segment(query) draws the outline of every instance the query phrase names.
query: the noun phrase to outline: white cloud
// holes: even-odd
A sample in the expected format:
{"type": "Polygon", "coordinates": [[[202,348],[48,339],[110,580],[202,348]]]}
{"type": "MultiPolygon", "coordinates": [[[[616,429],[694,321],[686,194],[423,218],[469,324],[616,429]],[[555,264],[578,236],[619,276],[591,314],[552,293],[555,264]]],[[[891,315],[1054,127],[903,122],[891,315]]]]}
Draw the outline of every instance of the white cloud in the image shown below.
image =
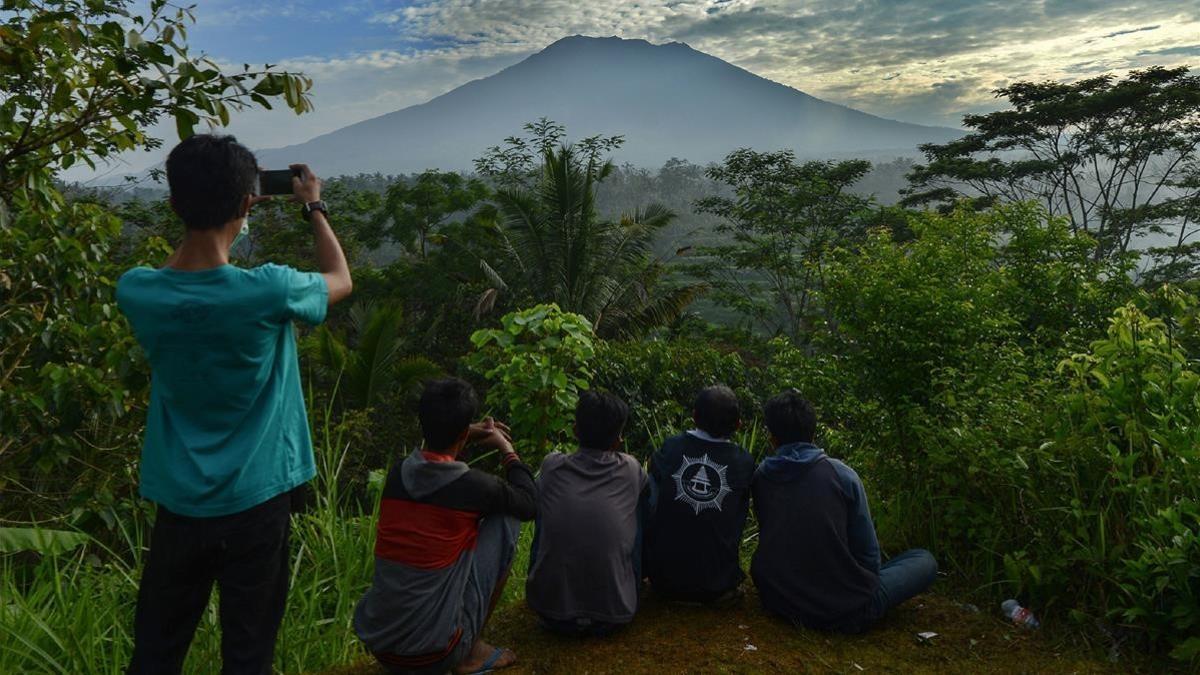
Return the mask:
{"type": "Polygon", "coordinates": [[[271,147],[299,142],[352,123],[424,101],[470,80],[488,75],[572,33],[647,39],[653,42],[679,40],[761,75],[818,96],[887,117],[928,124],[956,125],[962,114],[997,108],[992,90],[1017,80],[1042,79],[1066,80],[1154,65],[1177,65],[1200,56],[1200,6],[1192,0],[1145,0],[1134,5],[1097,0],[1012,0],[1003,4],[952,0],[682,0],[663,2],[616,0],[422,0],[399,9],[380,0],[355,0],[335,7],[313,0],[253,6],[231,0],[213,0],[196,9],[200,23],[226,24],[271,11],[344,13],[394,34],[394,47],[283,59],[280,65],[305,72],[314,78],[316,113],[298,118],[286,110],[237,114],[232,130],[254,147],[271,147]]]}

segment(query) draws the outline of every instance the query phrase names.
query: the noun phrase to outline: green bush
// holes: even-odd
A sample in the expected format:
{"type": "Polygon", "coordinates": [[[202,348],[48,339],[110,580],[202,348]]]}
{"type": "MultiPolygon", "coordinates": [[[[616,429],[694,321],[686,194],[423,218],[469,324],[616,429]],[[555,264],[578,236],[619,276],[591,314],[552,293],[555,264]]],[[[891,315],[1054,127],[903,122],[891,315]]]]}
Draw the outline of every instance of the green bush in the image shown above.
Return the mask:
{"type": "Polygon", "coordinates": [[[1075,590],[1077,596],[1104,602],[1096,608],[1120,624],[1146,629],[1152,639],[1181,644],[1200,627],[1200,364],[1185,352],[1176,336],[1179,320],[1197,307],[1196,297],[1165,288],[1167,315],[1153,318],[1131,302],[1113,315],[1106,337],[1093,343],[1090,350],[1064,361],[1059,369],[1070,379],[1055,443],[1058,458],[1070,461],[1069,483],[1062,492],[1070,499],[1062,510],[1045,556],[1057,574],[1027,579],[1041,594],[1075,590]],[[1097,570],[1095,574],[1079,576],[1080,565],[1097,570]]]}
{"type": "MultiPolygon", "coordinates": [[[[114,300],[115,283],[124,266],[111,258],[120,233],[120,222],[95,204],[68,202],[51,192],[52,208],[36,208],[20,195],[11,222],[0,227],[0,292],[5,302],[0,317],[0,477],[1,516],[25,520],[61,516],[75,509],[101,515],[110,525],[122,497],[130,493],[127,471],[139,447],[149,380],[139,367],[140,351],[114,300]]],[[[142,261],[161,252],[161,240],[147,240],[131,255],[142,261]]]]}
{"type": "Polygon", "coordinates": [[[478,350],[468,358],[469,367],[490,381],[486,401],[495,414],[503,416],[513,428],[515,448],[535,467],[550,450],[566,448],[572,444],[572,425],[579,392],[588,388],[593,375],[592,364],[595,353],[595,339],[591,323],[582,316],[561,311],[555,304],[545,304],[505,315],[501,320],[501,328],[480,330],[473,334],[471,340],[478,350]]]}
{"type": "Polygon", "coordinates": [[[1048,615],[1109,621],[1146,638],[1146,644],[1176,646],[1176,656],[1194,659],[1199,582],[1197,502],[1200,495],[1200,399],[1195,348],[1196,298],[1182,291],[1168,289],[1119,306],[1134,295],[1123,263],[1094,263],[1085,255],[1087,243],[1036,208],[1016,204],[985,213],[927,214],[912,221],[913,239],[902,243],[876,232],[859,250],[839,252],[829,269],[826,296],[832,319],[831,330],[818,341],[821,354],[813,359],[782,349],[767,370],[791,372],[784,362],[809,365],[798,378],[813,394],[828,430],[827,445],[848,456],[868,481],[881,538],[888,548],[919,545],[933,549],[949,569],[979,583],[991,599],[1015,594],[1048,615]]]}

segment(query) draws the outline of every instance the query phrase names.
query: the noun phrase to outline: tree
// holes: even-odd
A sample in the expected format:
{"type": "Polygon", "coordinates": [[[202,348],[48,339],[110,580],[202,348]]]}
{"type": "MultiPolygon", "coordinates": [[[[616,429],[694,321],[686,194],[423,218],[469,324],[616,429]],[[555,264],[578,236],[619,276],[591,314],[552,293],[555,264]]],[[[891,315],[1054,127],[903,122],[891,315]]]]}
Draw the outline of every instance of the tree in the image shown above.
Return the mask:
{"type": "Polygon", "coordinates": [[[368,238],[369,243],[376,243],[385,235],[422,259],[427,259],[430,239],[453,215],[469,211],[487,197],[488,189],[480,180],[473,178],[468,179],[457,173],[430,170],[421,174],[412,182],[398,181],[388,187],[382,206],[377,213],[368,238]]]}
{"type": "MultiPolygon", "coordinates": [[[[542,160],[547,154],[563,145],[566,134],[565,126],[544,117],[535,122],[522,125],[529,138],[514,135],[505,139],[504,145],[489,147],[482,156],[475,160],[475,171],[503,187],[533,189],[541,176],[542,160]]],[[[606,178],[612,171],[612,163],[604,159],[604,154],[620,147],[624,141],[623,135],[595,135],[580,140],[575,146],[578,151],[576,155],[589,176],[596,180],[602,171],[606,178]]]]}
{"type": "Polygon", "coordinates": [[[467,358],[467,366],[491,381],[486,403],[495,411],[504,413],[515,429],[516,447],[533,465],[538,465],[548,451],[569,445],[572,420],[579,392],[587,389],[594,373],[590,364],[595,354],[593,327],[584,316],[563,311],[554,304],[543,304],[503,316],[500,328],[475,331],[470,340],[477,350],[467,358]]]}
{"type": "Polygon", "coordinates": [[[675,213],[655,204],[611,220],[601,219],[596,212],[595,193],[597,184],[611,174],[613,164],[600,158],[605,149],[621,142],[617,136],[607,140],[587,139],[579,148],[567,145],[546,148],[536,176],[512,175],[495,195],[500,243],[496,256],[483,264],[494,284],[481,299],[480,309],[487,309],[501,292],[509,292],[524,302],[554,302],[565,311],[587,316],[601,336],[636,334],[676,319],[703,287],[698,284],[667,284],[668,268],[650,253],[655,233],[671,223],[675,213]]]}
{"type": "Polygon", "coordinates": [[[716,229],[728,242],[699,248],[688,271],[712,284],[714,300],[748,317],[759,328],[771,334],[781,333],[801,341],[813,313],[815,291],[820,287],[825,254],[836,245],[862,238],[869,226],[879,221],[880,213],[870,199],[849,193],[849,188],[869,171],[871,163],[861,160],[798,163],[790,150],[763,153],[743,148],[730,154],[723,164],[708,168],[708,177],[731,185],[733,195],[708,197],[698,201],[696,210],[722,218],[716,229]]]}
{"type": "Polygon", "coordinates": [[[964,198],[976,206],[989,206],[1000,201],[1038,200],[1053,213],[1067,217],[1073,229],[1093,235],[1095,258],[1124,253],[1149,234],[1174,240],[1167,242],[1176,255],[1194,256],[1198,251],[1187,244],[1196,232],[1196,215],[1200,202],[1200,180],[1196,180],[1200,129],[1200,77],[1188,74],[1188,69],[1155,67],[1130,73],[1123,81],[1107,74],[1074,82],[1020,82],[995,91],[1011,104],[1011,109],[964,117],[964,125],[973,131],[955,141],[920,146],[928,162],[912,169],[905,204],[948,204],[964,198]]]}

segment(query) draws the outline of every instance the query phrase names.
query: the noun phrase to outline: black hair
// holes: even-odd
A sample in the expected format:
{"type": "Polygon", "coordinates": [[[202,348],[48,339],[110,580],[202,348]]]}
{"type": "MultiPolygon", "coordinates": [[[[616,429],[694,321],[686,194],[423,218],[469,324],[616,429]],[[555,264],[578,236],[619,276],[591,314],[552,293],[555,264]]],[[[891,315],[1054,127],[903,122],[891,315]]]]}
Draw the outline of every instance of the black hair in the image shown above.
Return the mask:
{"type": "Polygon", "coordinates": [[[777,441],[782,444],[798,442],[812,442],[815,436],[816,426],[816,413],[811,403],[793,389],[779,394],[768,401],[764,407],[764,418],[767,428],[777,441]]]}
{"type": "Polygon", "coordinates": [[[740,418],[740,406],[736,395],[728,386],[716,385],[701,390],[697,396],[693,407],[695,422],[701,430],[716,438],[727,438],[737,429],[740,418]]]}
{"type": "Polygon", "coordinates": [[[620,398],[608,392],[591,390],[580,394],[575,413],[576,437],[582,448],[609,450],[621,436],[629,413],[629,408],[620,398]]]}
{"type": "Polygon", "coordinates": [[[258,174],[257,162],[252,152],[231,136],[197,134],[181,142],[172,149],[166,161],[166,174],[174,209],[188,229],[199,230],[217,229],[242,215],[241,210],[245,196],[255,193],[258,174]]]}
{"type": "Polygon", "coordinates": [[[424,386],[418,406],[418,416],[426,449],[438,451],[450,448],[475,419],[478,413],[479,401],[471,385],[462,379],[450,377],[428,381],[424,386]]]}

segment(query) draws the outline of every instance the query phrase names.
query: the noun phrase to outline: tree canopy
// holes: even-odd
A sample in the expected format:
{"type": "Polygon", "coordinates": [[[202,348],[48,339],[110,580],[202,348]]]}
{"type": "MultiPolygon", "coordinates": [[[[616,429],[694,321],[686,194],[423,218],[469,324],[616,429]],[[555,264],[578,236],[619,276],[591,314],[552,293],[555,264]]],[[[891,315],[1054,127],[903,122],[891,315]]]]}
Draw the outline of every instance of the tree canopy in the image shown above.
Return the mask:
{"type": "MultiPolygon", "coordinates": [[[[1054,214],[1067,217],[1072,228],[1093,236],[1095,257],[1125,254],[1145,237],[1153,255],[1178,266],[1182,257],[1195,263],[1200,205],[1200,77],[1190,74],[1187,67],[1169,68],[1155,67],[1130,73],[1124,80],[1108,74],[1072,82],[1019,82],[995,91],[1011,105],[1008,109],[963,118],[970,132],[953,142],[920,146],[928,163],[913,167],[905,204],[941,204],[946,207],[963,198],[978,206],[1036,199],[1054,214]]],[[[1175,276],[1185,276],[1194,267],[1184,266],[1175,276]]]]}

